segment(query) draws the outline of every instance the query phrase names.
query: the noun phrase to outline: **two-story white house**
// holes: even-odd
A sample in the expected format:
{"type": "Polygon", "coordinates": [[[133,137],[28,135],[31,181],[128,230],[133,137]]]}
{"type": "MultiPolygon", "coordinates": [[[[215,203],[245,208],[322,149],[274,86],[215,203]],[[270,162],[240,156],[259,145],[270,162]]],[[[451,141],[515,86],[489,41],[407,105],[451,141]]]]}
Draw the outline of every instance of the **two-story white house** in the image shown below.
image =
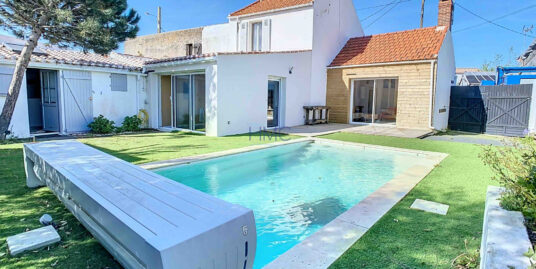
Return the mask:
{"type": "MultiPolygon", "coordinates": [[[[151,128],[176,128],[201,131],[210,136],[220,136],[257,131],[261,128],[272,128],[301,125],[304,121],[303,105],[325,105],[326,87],[326,68],[351,36],[362,36],[363,32],[351,0],[259,0],[229,15],[227,23],[187,31],[201,33],[192,39],[202,40],[202,44],[181,44],[186,50],[186,55],[155,60],[144,63],[144,72],[148,74],[148,108],[151,128]],[[202,54],[191,53],[194,46],[202,49],[202,54]]],[[[139,43],[135,40],[130,40],[130,44],[139,43]]]]}

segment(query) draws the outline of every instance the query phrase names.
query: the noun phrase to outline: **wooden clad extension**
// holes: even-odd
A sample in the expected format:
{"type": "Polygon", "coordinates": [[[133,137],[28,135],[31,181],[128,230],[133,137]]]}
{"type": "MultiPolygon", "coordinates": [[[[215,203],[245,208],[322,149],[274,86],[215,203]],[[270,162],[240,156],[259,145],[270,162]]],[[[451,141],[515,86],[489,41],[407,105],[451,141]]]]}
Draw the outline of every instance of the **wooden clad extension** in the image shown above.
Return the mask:
{"type": "MultiPolygon", "coordinates": [[[[427,62],[413,62],[415,63],[394,64],[390,64],[374,66],[369,66],[351,67],[328,69],[327,74],[327,88],[326,105],[330,107],[330,121],[338,123],[350,123],[350,118],[351,84],[353,79],[367,79],[398,78],[398,92],[396,126],[400,128],[408,128],[429,129],[430,111],[431,63],[427,62]]],[[[436,77],[434,69],[434,79],[436,77]]]]}

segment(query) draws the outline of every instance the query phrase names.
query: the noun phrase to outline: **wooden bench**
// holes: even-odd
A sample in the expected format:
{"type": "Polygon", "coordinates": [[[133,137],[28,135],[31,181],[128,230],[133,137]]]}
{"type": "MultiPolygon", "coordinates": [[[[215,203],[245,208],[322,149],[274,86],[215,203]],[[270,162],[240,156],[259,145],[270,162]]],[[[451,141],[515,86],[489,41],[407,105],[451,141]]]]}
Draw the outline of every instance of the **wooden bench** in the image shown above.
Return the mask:
{"type": "Polygon", "coordinates": [[[252,210],[216,198],[136,166],[78,142],[70,140],[24,144],[24,157],[28,188],[47,185],[76,217],[125,268],[252,268],[256,249],[256,229],[252,210]]]}

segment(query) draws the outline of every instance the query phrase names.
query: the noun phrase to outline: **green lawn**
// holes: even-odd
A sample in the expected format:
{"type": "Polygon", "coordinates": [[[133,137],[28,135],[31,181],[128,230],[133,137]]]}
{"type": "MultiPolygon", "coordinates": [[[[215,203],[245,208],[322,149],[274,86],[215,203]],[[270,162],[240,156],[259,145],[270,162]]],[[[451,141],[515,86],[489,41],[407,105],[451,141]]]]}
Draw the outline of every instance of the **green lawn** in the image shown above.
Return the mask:
{"type": "Polygon", "coordinates": [[[453,259],[465,250],[464,240],[468,240],[470,249],[479,248],[481,235],[485,198],[487,186],[497,184],[490,180],[491,172],[483,164],[478,157],[482,147],[476,145],[447,142],[385,137],[378,137],[345,133],[338,133],[324,136],[324,138],[363,143],[422,150],[449,153],[448,157],[425,178],[399,203],[393,208],[339,259],[331,268],[449,268],[453,259]],[[417,198],[434,201],[451,205],[447,215],[443,216],[409,209],[410,205],[417,198]]]}
{"type": "MultiPolygon", "coordinates": [[[[478,159],[479,146],[447,142],[369,136],[353,134],[340,133],[326,136],[325,138],[431,151],[443,152],[451,154],[401,202],[395,207],[342,257],[334,264],[333,268],[428,268],[449,267],[451,260],[464,250],[464,239],[469,239],[472,250],[479,246],[485,193],[491,174],[478,159]],[[451,204],[447,217],[407,209],[416,197],[451,204]]],[[[120,267],[92,236],[84,229],[47,188],[32,190],[26,188],[22,157],[22,144],[0,145],[0,232],[0,268],[115,268],[120,267]],[[7,236],[40,227],[38,219],[42,213],[50,213],[57,223],[67,221],[60,230],[62,242],[50,248],[24,254],[14,258],[7,255],[5,240],[7,236]]],[[[132,163],[143,163],[242,147],[271,141],[245,135],[217,138],[181,133],[141,133],[143,134],[81,139],[81,141],[132,163]]]]}
{"type": "MultiPolygon", "coordinates": [[[[65,208],[47,188],[32,190],[25,187],[25,177],[22,153],[22,144],[0,145],[0,268],[116,268],[120,267],[106,251],[65,208]],[[7,254],[6,237],[12,235],[40,227],[38,219],[44,213],[50,214],[59,225],[61,221],[67,222],[59,230],[62,242],[47,249],[22,254],[14,258],[7,254]]],[[[255,135],[250,138],[248,134],[219,138],[183,133],[141,133],[141,134],[94,138],[79,139],[81,141],[132,163],[144,163],[212,152],[272,142],[276,139],[255,135]]]]}

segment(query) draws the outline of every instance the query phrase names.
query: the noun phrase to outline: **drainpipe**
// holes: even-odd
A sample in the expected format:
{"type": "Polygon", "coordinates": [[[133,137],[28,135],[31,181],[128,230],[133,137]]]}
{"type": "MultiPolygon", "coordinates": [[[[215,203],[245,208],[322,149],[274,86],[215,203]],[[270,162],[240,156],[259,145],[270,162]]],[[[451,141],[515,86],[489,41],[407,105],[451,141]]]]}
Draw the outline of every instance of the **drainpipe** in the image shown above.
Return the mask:
{"type": "Polygon", "coordinates": [[[430,62],[431,66],[430,73],[430,90],[429,109],[429,114],[430,112],[429,119],[429,127],[430,129],[434,129],[433,126],[433,111],[434,111],[433,107],[433,103],[434,83],[434,68],[437,61],[438,60],[433,60],[431,61],[430,62]]]}

